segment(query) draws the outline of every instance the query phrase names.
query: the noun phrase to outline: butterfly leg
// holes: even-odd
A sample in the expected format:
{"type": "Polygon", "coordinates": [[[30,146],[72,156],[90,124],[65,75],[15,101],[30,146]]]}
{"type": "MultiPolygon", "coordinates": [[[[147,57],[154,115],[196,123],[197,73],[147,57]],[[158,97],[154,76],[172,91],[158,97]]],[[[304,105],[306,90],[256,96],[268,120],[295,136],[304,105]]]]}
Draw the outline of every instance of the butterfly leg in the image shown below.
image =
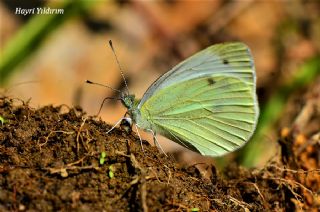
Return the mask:
{"type": "Polygon", "coordinates": [[[117,122],[111,129],[107,131],[107,135],[108,134],[121,122],[124,118],[121,118],[121,119],[117,121],[117,122]]]}
{"type": "Polygon", "coordinates": [[[134,124],[139,138],[140,139],[140,143],[142,151],[144,152],[143,144],[142,141],[138,128],[137,124],[134,124]]]}
{"type": "Polygon", "coordinates": [[[124,120],[126,119],[127,111],[124,116],[122,116],[124,117],[117,121],[117,122],[111,129],[107,131],[107,135],[108,134],[120,123],[124,120]]]}
{"type": "Polygon", "coordinates": [[[157,146],[158,149],[160,149],[162,153],[166,156],[168,155],[164,152],[164,151],[157,139],[156,134],[152,129],[148,129],[147,131],[150,131],[152,133],[155,146],[157,146]]]}

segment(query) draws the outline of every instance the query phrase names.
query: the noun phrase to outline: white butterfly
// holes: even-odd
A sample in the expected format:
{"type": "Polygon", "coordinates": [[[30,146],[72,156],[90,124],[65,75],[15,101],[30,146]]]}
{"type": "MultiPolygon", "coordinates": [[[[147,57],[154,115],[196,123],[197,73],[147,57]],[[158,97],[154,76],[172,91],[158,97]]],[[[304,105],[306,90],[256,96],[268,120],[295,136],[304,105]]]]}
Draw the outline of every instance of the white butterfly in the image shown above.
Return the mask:
{"type": "Polygon", "coordinates": [[[139,128],[153,133],[154,137],[158,133],[186,147],[203,155],[215,156],[219,156],[233,151],[244,145],[251,137],[255,129],[257,123],[259,112],[256,94],[256,78],[254,64],[249,48],[245,44],[237,42],[213,45],[195,54],[179,64],[169,71],[158,78],[147,90],[140,101],[135,99],[134,95],[130,95],[129,92],[123,93],[120,99],[125,107],[128,109],[127,113],[130,118],[125,118],[128,122],[132,122],[139,128]]]}

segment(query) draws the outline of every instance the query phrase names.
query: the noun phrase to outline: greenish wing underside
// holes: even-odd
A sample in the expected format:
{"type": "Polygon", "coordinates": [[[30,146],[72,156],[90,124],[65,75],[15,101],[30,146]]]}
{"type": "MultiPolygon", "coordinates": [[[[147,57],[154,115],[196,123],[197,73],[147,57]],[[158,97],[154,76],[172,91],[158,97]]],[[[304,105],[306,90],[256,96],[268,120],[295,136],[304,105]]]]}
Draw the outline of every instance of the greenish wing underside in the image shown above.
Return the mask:
{"type": "Polygon", "coordinates": [[[246,45],[240,42],[234,42],[232,43],[225,43],[213,45],[197,53],[180,63],[157,79],[147,90],[141,100],[140,107],[151,96],[159,90],[177,83],[197,78],[209,76],[226,76],[235,77],[240,79],[255,89],[255,73],[253,60],[250,51],[246,45]]]}
{"type": "Polygon", "coordinates": [[[157,132],[172,139],[178,143],[182,144],[205,155],[218,156],[235,150],[247,142],[255,128],[258,112],[255,94],[255,88],[243,80],[236,77],[211,75],[173,84],[159,90],[144,102],[140,109],[144,119],[148,120],[157,132]]]}

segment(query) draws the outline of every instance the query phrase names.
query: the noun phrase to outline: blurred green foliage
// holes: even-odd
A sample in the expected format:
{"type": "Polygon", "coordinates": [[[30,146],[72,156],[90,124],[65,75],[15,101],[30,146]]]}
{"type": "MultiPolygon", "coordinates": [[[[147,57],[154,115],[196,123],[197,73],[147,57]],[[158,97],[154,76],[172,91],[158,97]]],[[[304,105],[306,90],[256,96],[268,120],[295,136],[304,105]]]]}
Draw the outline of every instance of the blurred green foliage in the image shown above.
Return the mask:
{"type": "Polygon", "coordinates": [[[320,56],[317,56],[305,62],[296,73],[288,82],[284,84],[274,93],[266,104],[261,106],[260,110],[260,114],[259,121],[257,126],[256,131],[252,138],[249,142],[240,152],[238,156],[238,160],[242,165],[250,167],[255,166],[259,157],[264,151],[266,144],[261,141],[266,137],[268,132],[273,128],[276,123],[280,118],[288,99],[291,94],[300,89],[301,89],[311,83],[316,77],[320,75],[320,56]]]}
{"type": "Polygon", "coordinates": [[[77,1],[61,0],[54,3],[53,1],[54,5],[47,5],[53,8],[58,8],[64,10],[64,14],[36,15],[33,16],[17,33],[7,44],[4,49],[1,53],[0,58],[0,85],[4,84],[16,69],[17,66],[19,65],[32,55],[41,45],[44,40],[55,30],[69,19],[72,17],[83,14],[88,10],[95,4],[101,1],[95,1],[79,0],[77,1]]]}

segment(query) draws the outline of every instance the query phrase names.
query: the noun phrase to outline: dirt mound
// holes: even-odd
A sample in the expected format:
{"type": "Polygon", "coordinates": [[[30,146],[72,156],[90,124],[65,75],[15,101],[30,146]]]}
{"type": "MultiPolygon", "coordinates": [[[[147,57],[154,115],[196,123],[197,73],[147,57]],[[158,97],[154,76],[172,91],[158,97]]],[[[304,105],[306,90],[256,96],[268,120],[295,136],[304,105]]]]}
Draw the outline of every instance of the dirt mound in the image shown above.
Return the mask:
{"type": "Polygon", "coordinates": [[[306,144],[306,142],[294,142],[298,145],[291,145],[297,137],[291,134],[289,130],[285,131],[280,139],[282,147],[282,163],[269,163],[265,168],[258,170],[250,170],[239,167],[233,164],[221,173],[215,170],[213,166],[208,165],[205,169],[213,174],[205,179],[196,166],[184,167],[177,164],[171,155],[166,157],[145,141],[142,152],[139,139],[134,135],[130,135],[116,128],[109,136],[105,132],[110,127],[104,122],[88,116],[79,108],[70,108],[66,106],[48,106],[37,109],[30,108],[27,103],[2,97],[0,101],[0,115],[3,119],[0,124],[0,211],[34,210],[41,211],[68,211],[72,210],[81,211],[192,211],[279,211],[299,209],[316,211],[320,206],[320,198],[314,193],[320,190],[319,163],[319,144],[306,144]]]}

